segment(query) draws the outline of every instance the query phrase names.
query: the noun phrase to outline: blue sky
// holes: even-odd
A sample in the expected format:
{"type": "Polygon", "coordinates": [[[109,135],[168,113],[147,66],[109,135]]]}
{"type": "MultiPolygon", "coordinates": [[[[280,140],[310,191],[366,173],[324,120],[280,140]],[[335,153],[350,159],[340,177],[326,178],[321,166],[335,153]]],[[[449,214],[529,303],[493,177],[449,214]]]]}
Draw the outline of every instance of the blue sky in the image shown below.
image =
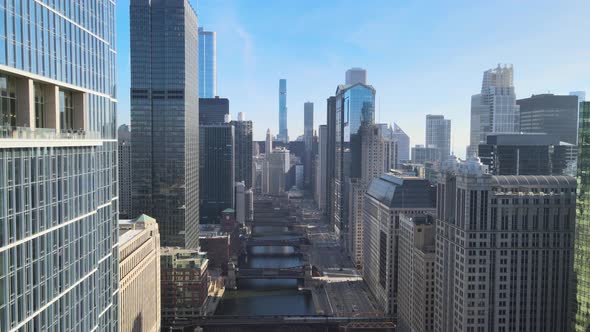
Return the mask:
{"type": "MultiPolygon", "coordinates": [[[[199,25],[217,32],[218,72],[218,95],[230,98],[230,113],[235,117],[241,110],[254,122],[255,140],[262,140],[268,127],[276,134],[278,127],[278,79],[288,79],[288,114],[289,132],[292,139],[303,133],[303,103],[311,100],[315,105],[315,127],[325,123],[326,100],[344,80],[344,72],[351,67],[362,67],[368,70],[368,80],[377,90],[377,122],[389,123],[396,122],[411,136],[411,145],[424,143],[425,114],[443,114],[452,120],[452,149],[462,157],[468,144],[470,96],[479,92],[483,71],[502,63],[514,64],[517,98],[548,92],[563,94],[576,90],[590,91],[590,45],[588,41],[590,0],[504,0],[490,1],[468,0],[394,0],[337,1],[331,0],[199,0],[194,2],[199,18],[199,25]]],[[[119,123],[129,123],[129,0],[117,0],[117,26],[119,123]]]]}

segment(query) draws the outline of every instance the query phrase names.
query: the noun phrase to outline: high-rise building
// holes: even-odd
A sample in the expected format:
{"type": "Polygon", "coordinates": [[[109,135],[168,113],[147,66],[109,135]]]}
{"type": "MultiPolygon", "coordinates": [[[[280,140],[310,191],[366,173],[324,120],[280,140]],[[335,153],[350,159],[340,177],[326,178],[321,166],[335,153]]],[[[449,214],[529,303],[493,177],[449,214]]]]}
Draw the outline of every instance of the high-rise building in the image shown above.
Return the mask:
{"type": "Polygon", "coordinates": [[[236,219],[238,223],[244,225],[246,220],[246,204],[245,189],[245,185],[243,181],[241,182],[235,182],[235,203],[236,219]]]}
{"type": "Polygon", "coordinates": [[[312,167],[313,149],[313,138],[314,116],[314,104],[311,102],[305,102],[304,105],[304,141],[305,145],[304,162],[304,186],[309,187],[311,183],[311,178],[312,172],[311,165],[312,167]]]}
{"type": "Polygon", "coordinates": [[[402,162],[406,162],[410,160],[411,156],[410,155],[410,137],[394,122],[391,135],[392,139],[397,143],[397,164],[401,164],[402,162]]]}
{"type": "Polygon", "coordinates": [[[267,155],[268,173],[268,193],[272,195],[279,195],[283,193],[290,188],[287,187],[287,174],[290,168],[290,151],[283,148],[279,148],[274,150],[271,154],[267,155]]]}
{"type": "Polygon", "coordinates": [[[567,172],[569,155],[570,144],[561,145],[557,135],[539,134],[527,133],[529,134],[490,134],[486,136],[487,144],[480,144],[478,149],[479,157],[482,163],[487,166],[490,173],[494,175],[563,175],[567,172]]]}
{"type": "Polygon", "coordinates": [[[577,96],[545,94],[533,95],[531,97],[517,100],[517,104],[520,108],[520,131],[526,133],[544,133],[558,137],[559,141],[575,144],[577,143],[578,100],[577,96]]]}
{"type": "Polygon", "coordinates": [[[221,212],[227,208],[234,208],[235,164],[235,134],[234,127],[228,123],[207,125],[200,126],[200,135],[199,139],[200,149],[200,186],[200,222],[204,224],[218,223],[221,216],[221,212]]]}
{"type": "Polygon", "coordinates": [[[0,331],[110,331],[118,328],[117,227],[117,175],[116,80],[115,1],[92,2],[90,11],[78,1],[70,10],[42,1],[12,1],[0,3],[0,138],[0,331]]]}
{"type": "Polygon", "coordinates": [[[229,115],[229,99],[225,98],[220,98],[217,96],[213,98],[199,98],[199,125],[207,125],[212,124],[223,123],[227,115],[229,115]]]}
{"type": "Polygon", "coordinates": [[[326,189],[325,202],[326,209],[325,213],[328,218],[331,230],[336,230],[335,201],[335,190],[336,158],[336,97],[332,96],[327,99],[327,121],[326,128],[327,126],[326,153],[326,189]]]}
{"type": "Polygon", "coordinates": [[[573,286],[575,293],[573,297],[574,325],[574,331],[587,331],[590,327],[590,294],[588,291],[590,288],[590,265],[587,263],[590,258],[590,149],[590,102],[581,102],[580,105],[578,140],[577,199],[576,230],[574,250],[574,282],[573,286]]]}
{"type": "Polygon", "coordinates": [[[132,173],[131,166],[131,134],[128,125],[124,124],[118,127],[118,174],[119,182],[118,180],[119,198],[119,219],[129,219],[132,205],[131,200],[132,173]]]}
{"type": "Polygon", "coordinates": [[[119,220],[119,282],[120,286],[118,303],[119,311],[119,331],[131,331],[138,330],[154,332],[160,331],[161,320],[160,259],[160,239],[156,220],[146,215],[142,215],[134,220],[119,220]]]}
{"type": "Polygon", "coordinates": [[[427,180],[411,176],[403,176],[387,173],[373,179],[370,184],[365,195],[363,210],[363,220],[364,224],[363,237],[363,275],[369,289],[377,301],[378,306],[388,315],[393,316],[397,315],[397,302],[399,286],[398,249],[400,214],[410,216],[435,213],[435,189],[427,180]]]}
{"type": "Polygon", "coordinates": [[[412,163],[419,164],[423,165],[428,162],[435,162],[441,160],[440,155],[440,151],[437,147],[430,145],[431,146],[417,145],[411,149],[412,153],[412,157],[411,159],[412,163]]]}
{"type": "Polygon", "coordinates": [[[161,275],[161,288],[162,330],[170,330],[184,326],[200,317],[202,313],[202,307],[208,293],[208,267],[209,261],[205,254],[201,253],[197,250],[174,247],[162,247],[160,251],[161,275]]]}
{"type": "Polygon", "coordinates": [[[367,84],[367,71],[364,69],[356,67],[347,70],[345,76],[345,84],[348,85],[353,85],[357,83],[366,84],[367,84]]]}
{"type": "Polygon", "coordinates": [[[287,79],[280,79],[279,82],[279,132],[277,138],[280,142],[287,143],[289,142],[288,130],[287,117],[287,79]]]}
{"type": "Polygon", "coordinates": [[[199,197],[199,142],[198,59],[197,49],[198,45],[197,16],[187,0],[165,1],[142,1],[131,1],[130,10],[131,99],[132,155],[133,183],[132,190],[132,215],[148,214],[159,221],[162,246],[198,247],[199,197]]]}
{"type": "Polygon", "coordinates": [[[577,96],[578,98],[578,103],[585,101],[586,94],[585,91],[573,91],[568,94],[571,96],[577,96]]]}
{"type": "Polygon", "coordinates": [[[474,158],[462,163],[449,159],[443,166],[437,187],[436,286],[435,331],[534,331],[544,329],[548,331],[570,331],[571,319],[571,296],[573,271],[576,200],[576,178],[565,176],[494,176],[486,172],[486,167],[474,158]]]}
{"type": "Polygon", "coordinates": [[[216,45],[216,32],[210,31],[205,31],[203,27],[198,27],[198,39],[199,83],[199,98],[214,98],[217,94],[217,66],[216,58],[217,54],[216,45]]]}
{"type": "Polygon", "coordinates": [[[478,156],[477,149],[479,144],[485,143],[485,138],[488,133],[514,133],[519,132],[519,107],[516,103],[516,97],[513,82],[513,69],[512,65],[508,65],[502,66],[498,65],[498,67],[484,72],[482,84],[481,93],[472,96],[471,103],[471,114],[470,145],[467,150],[467,157],[478,156]]]}
{"type": "Polygon", "coordinates": [[[242,112],[240,112],[237,121],[231,121],[231,123],[234,127],[235,133],[235,182],[245,182],[246,190],[252,188],[253,176],[253,172],[252,168],[253,164],[252,156],[253,144],[253,121],[246,121],[242,112]]]}
{"type": "Polygon", "coordinates": [[[319,125],[318,138],[319,139],[318,146],[318,157],[316,183],[316,202],[320,210],[324,212],[326,211],[326,193],[328,192],[327,165],[327,161],[328,153],[327,149],[328,143],[328,130],[327,125],[319,125]]]}
{"type": "Polygon", "coordinates": [[[433,300],[435,296],[435,239],[436,227],[435,218],[431,215],[418,215],[411,217],[402,214],[400,217],[398,251],[399,251],[398,263],[399,268],[398,297],[398,331],[403,332],[415,331],[420,332],[434,332],[434,315],[435,305],[433,300]]]}
{"type": "Polygon", "coordinates": [[[426,146],[435,146],[439,151],[439,161],[445,161],[451,154],[451,120],[445,119],[443,115],[432,115],[430,114],[426,116],[426,146]]]}

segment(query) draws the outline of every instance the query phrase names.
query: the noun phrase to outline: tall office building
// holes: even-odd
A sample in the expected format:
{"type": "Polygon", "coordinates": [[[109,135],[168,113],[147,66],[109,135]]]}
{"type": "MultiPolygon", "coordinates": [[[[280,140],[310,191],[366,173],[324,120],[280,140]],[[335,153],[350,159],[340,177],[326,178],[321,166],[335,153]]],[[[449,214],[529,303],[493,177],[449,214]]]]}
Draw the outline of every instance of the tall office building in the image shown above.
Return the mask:
{"type": "Polygon", "coordinates": [[[433,300],[435,296],[435,239],[436,227],[435,218],[431,215],[418,215],[411,217],[402,214],[400,217],[398,250],[399,254],[398,260],[399,264],[398,301],[398,331],[403,332],[434,332],[434,315],[435,305],[433,300]]]}
{"type": "Polygon", "coordinates": [[[327,149],[328,143],[328,130],[327,125],[320,125],[318,133],[318,147],[317,170],[318,168],[316,179],[316,202],[320,210],[324,212],[326,211],[326,194],[328,190],[327,167],[327,161],[328,153],[327,149]]]}
{"type": "Polygon", "coordinates": [[[217,54],[216,43],[216,32],[210,31],[205,31],[203,27],[198,27],[198,50],[199,72],[199,98],[214,98],[217,94],[217,66],[216,58],[217,54]]]}
{"type": "Polygon", "coordinates": [[[578,100],[578,96],[545,94],[533,95],[531,97],[517,100],[517,104],[520,108],[520,131],[526,133],[543,133],[556,136],[559,141],[575,144],[577,143],[578,100]]]}
{"type": "Polygon", "coordinates": [[[216,96],[213,98],[199,98],[199,125],[217,124],[225,122],[225,118],[229,113],[229,99],[216,96]]]}
{"type": "Polygon", "coordinates": [[[590,327],[590,265],[587,263],[590,258],[590,102],[580,102],[578,150],[578,164],[577,179],[578,183],[577,194],[577,201],[576,230],[574,250],[574,283],[573,285],[575,293],[573,306],[574,316],[574,331],[578,332],[588,331],[590,327]]]}
{"type": "Polygon", "coordinates": [[[119,211],[119,219],[129,219],[131,212],[131,189],[132,185],[131,154],[131,146],[129,125],[124,124],[118,127],[118,167],[119,211]]]}
{"type": "Polygon", "coordinates": [[[253,146],[253,122],[245,120],[244,113],[240,112],[237,121],[231,121],[231,123],[234,127],[235,135],[235,182],[244,182],[246,190],[252,188],[253,182],[253,172],[252,168],[253,164],[252,156],[253,146]]]}
{"type": "Polygon", "coordinates": [[[345,84],[348,85],[353,85],[357,83],[366,84],[367,84],[367,71],[362,68],[354,67],[346,71],[345,78],[345,84]]]}
{"type": "Polygon", "coordinates": [[[326,128],[327,126],[326,153],[326,190],[325,201],[326,211],[325,213],[328,218],[331,230],[336,230],[335,225],[336,225],[335,206],[335,191],[336,157],[336,97],[332,96],[327,99],[327,121],[326,128]]]}
{"type": "Polygon", "coordinates": [[[451,154],[451,120],[445,119],[443,115],[432,115],[430,114],[426,116],[426,146],[435,146],[439,151],[439,161],[445,161],[451,154]]]}
{"type": "Polygon", "coordinates": [[[157,221],[146,215],[142,215],[134,220],[119,220],[119,280],[120,286],[118,306],[119,310],[119,331],[134,331],[138,330],[153,332],[160,331],[161,320],[160,259],[160,241],[157,221]]]}
{"type": "Polygon", "coordinates": [[[585,100],[586,95],[585,91],[573,91],[568,94],[571,96],[577,96],[578,98],[578,103],[584,102],[585,100]]]}
{"type": "Polygon", "coordinates": [[[498,67],[484,72],[482,84],[481,93],[472,96],[471,103],[471,112],[470,145],[467,150],[467,157],[477,156],[477,149],[479,144],[484,143],[486,135],[490,133],[514,133],[519,132],[519,107],[516,103],[516,97],[513,82],[513,69],[512,65],[506,65],[502,66],[498,65],[498,67]]]}
{"type": "Polygon", "coordinates": [[[288,189],[287,177],[290,167],[290,151],[283,148],[277,148],[269,155],[267,155],[268,179],[268,193],[272,195],[279,195],[284,193],[288,189]]]}
{"type": "Polygon", "coordinates": [[[435,331],[570,331],[571,319],[570,311],[573,271],[576,201],[576,178],[564,176],[494,176],[486,172],[486,167],[475,158],[462,163],[452,160],[445,161],[437,187],[436,290],[435,331]]]}
{"type": "Polygon", "coordinates": [[[198,39],[197,16],[187,0],[162,1],[134,0],[130,4],[131,107],[133,188],[132,193],[132,215],[148,214],[159,221],[162,246],[198,247],[199,197],[199,139],[198,62],[197,45],[198,39]]]}
{"type": "Polygon", "coordinates": [[[401,127],[394,122],[391,135],[392,139],[397,143],[397,164],[401,164],[402,162],[406,162],[410,160],[410,137],[405,133],[401,127]]]}
{"type": "Polygon", "coordinates": [[[287,117],[287,79],[280,79],[279,82],[279,132],[277,138],[280,142],[287,143],[289,142],[288,130],[287,117]]]}
{"type": "Polygon", "coordinates": [[[227,122],[220,124],[216,124],[200,126],[200,135],[199,139],[200,149],[199,171],[200,179],[199,187],[200,191],[200,223],[205,224],[219,223],[222,211],[228,208],[234,208],[235,164],[235,131],[233,126],[227,122]]]}
{"type": "Polygon", "coordinates": [[[373,179],[370,184],[365,195],[363,210],[363,221],[364,225],[363,238],[363,275],[369,289],[375,298],[380,309],[389,316],[397,316],[397,302],[399,287],[398,249],[400,221],[400,215],[412,216],[433,213],[435,212],[435,189],[427,180],[411,176],[403,176],[387,173],[373,179]]]}
{"type": "Polygon", "coordinates": [[[314,115],[314,104],[311,102],[305,102],[304,105],[304,141],[305,145],[304,160],[304,186],[309,187],[311,183],[312,168],[313,148],[313,137],[314,115]]]}
{"type": "Polygon", "coordinates": [[[412,153],[411,152],[412,157],[411,159],[412,163],[417,164],[421,164],[423,165],[427,163],[432,163],[441,160],[440,155],[440,151],[437,147],[433,146],[417,145],[411,149],[412,153]]]}
{"type": "Polygon", "coordinates": [[[117,230],[117,167],[115,29],[115,1],[94,2],[92,8],[100,17],[76,6],[70,11],[54,10],[48,3],[39,1],[13,1],[0,3],[0,102],[0,260],[0,331],[113,331],[118,327],[117,230]]]}

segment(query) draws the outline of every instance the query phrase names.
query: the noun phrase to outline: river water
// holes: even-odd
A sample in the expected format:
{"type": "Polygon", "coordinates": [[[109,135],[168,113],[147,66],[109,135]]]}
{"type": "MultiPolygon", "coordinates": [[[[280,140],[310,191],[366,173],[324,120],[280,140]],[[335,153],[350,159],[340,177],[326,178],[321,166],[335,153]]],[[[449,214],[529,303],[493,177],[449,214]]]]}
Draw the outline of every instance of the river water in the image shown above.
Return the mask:
{"type": "MultiPolygon", "coordinates": [[[[298,290],[302,283],[295,279],[286,280],[252,279],[238,281],[238,290],[226,290],[226,291],[216,311],[215,315],[243,315],[247,316],[268,315],[314,315],[315,311],[311,294],[306,291],[298,290]]],[[[276,268],[291,267],[301,265],[302,261],[293,248],[289,246],[276,246],[272,247],[252,247],[247,256],[242,258],[239,263],[239,267],[264,268],[276,268]]],[[[280,239],[287,238],[292,235],[285,235],[287,229],[283,227],[256,227],[253,235],[280,239]]]]}

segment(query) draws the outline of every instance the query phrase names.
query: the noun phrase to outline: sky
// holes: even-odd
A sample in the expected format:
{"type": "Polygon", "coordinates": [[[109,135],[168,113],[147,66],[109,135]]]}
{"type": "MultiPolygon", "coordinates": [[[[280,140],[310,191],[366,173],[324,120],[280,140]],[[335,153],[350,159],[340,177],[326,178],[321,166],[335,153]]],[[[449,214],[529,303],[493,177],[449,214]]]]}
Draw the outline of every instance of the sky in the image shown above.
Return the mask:
{"type": "MultiPolygon", "coordinates": [[[[397,123],[410,136],[412,146],[425,142],[425,115],[442,114],[452,120],[452,150],[462,158],[469,140],[470,97],[480,91],[483,71],[505,63],[514,65],[514,82],[517,98],[543,93],[567,94],[571,91],[583,90],[590,94],[590,44],[587,40],[590,29],[590,0],[508,0],[486,1],[462,0],[365,0],[361,1],[335,0],[198,0],[191,0],[198,13],[199,26],[217,33],[218,96],[229,98],[231,115],[235,118],[238,112],[245,112],[246,118],[254,122],[254,140],[263,140],[268,127],[274,133],[278,133],[278,82],[280,78],[287,78],[288,129],[291,140],[303,134],[303,105],[307,100],[314,103],[314,128],[326,123],[326,99],[334,93],[338,84],[343,84],[345,71],[352,67],[362,67],[368,71],[368,83],[376,88],[376,123],[397,123]]],[[[130,84],[129,47],[129,0],[117,0],[118,123],[129,123],[129,88],[130,84]]]]}

